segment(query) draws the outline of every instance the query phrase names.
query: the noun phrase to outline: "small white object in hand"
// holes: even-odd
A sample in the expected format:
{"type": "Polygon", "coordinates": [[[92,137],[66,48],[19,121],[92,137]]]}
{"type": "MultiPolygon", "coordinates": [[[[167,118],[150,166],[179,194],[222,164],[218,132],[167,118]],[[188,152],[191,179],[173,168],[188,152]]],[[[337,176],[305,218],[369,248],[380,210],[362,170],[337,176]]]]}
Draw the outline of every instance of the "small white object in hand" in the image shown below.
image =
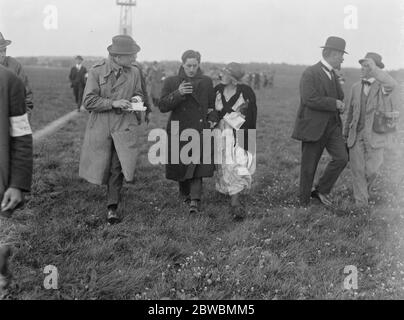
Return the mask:
{"type": "Polygon", "coordinates": [[[139,111],[146,111],[147,109],[144,105],[142,98],[143,97],[137,96],[133,96],[131,100],[131,108],[127,110],[130,111],[134,111],[132,112],[139,111]]]}

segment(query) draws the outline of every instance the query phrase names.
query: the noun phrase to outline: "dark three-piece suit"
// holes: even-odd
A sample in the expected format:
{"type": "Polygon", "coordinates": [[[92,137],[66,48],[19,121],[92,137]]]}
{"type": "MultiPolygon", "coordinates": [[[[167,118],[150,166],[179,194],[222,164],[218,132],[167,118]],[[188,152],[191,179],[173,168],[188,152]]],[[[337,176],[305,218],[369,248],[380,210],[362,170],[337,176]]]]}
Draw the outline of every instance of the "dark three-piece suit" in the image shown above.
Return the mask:
{"type": "Polygon", "coordinates": [[[83,66],[79,69],[75,66],[71,68],[71,69],[69,77],[75,98],[76,103],[78,108],[80,108],[82,104],[83,95],[85,86],[86,84],[86,77],[87,71],[85,67],[83,66]]]}
{"type": "Polygon", "coordinates": [[[338,109],[336,100],[343,101],[344,97],[343,91],[335,73],[333,70],[329,70],[320,62],[315,65],[308,68],[303,73],[300,84],[300,89],[301,101],[292,138],[302,141],[302,151],[300,185],[300,201],[302,205],[307,205],[310,201],[313,183],[318,163],[325,148],[332,158],[321,178],[316,185],[316,190],[320,193],[325,195],[329,194],[339,176],[346,166],[348,161],[348,155],[342,133],[342,123],[338,109]],[[324,69],[328,70],[331,76],[331,80],[324,69]]]}

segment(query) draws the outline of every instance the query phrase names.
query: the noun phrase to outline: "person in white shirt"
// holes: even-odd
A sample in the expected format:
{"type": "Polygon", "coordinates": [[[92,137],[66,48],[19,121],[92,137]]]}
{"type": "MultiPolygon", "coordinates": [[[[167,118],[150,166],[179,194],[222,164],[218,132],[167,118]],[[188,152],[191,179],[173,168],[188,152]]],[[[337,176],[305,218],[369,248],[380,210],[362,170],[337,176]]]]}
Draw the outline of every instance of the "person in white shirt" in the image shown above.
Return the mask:
{"type": "Polygon", "coordinates": [[[71,83],[71,88],[73,88],[73,92],[75,97],[75,101],[77,105],[78,110],[79,112],[82,104],[82,102],[84,90],[86,83],[87,72],[86,68],[82,65],[83,61],[83,59],[80,55],[75,58],[76,65],[72,67],[70,72],[69,79],[71,83]]]}

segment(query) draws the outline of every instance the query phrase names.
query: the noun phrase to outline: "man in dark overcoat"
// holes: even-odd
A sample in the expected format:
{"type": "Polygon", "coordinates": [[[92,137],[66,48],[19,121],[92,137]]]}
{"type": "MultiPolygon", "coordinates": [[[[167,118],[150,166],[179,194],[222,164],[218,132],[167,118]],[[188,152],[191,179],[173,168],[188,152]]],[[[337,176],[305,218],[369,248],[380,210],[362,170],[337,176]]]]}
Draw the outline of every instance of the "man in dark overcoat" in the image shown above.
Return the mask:
{"type": "MultiPolygon", "coordinates": [[[[29,123],[27,114],[25,88],[24,83],[11,71],[0,65],[0,199],[1,203],[0,216],[9,217],[23,202],[23,192],[29,192],[31,187],[33,164],[32,133],[29,123]]],[[[7,260],[10,254],[10,249],[6,246],[0,246],[0,294],[9,281],[9,276],[7,268],[7,260]]]]}
{"type": "Polygon", "coordinates": [[[168,163],[166,166],[166,178],[172,180],[178,181],[180,190],[180,194],[184,197],[185,202],[189,205],[190,213],[195,213],[200,210],[200,206],[202,194],[202,177],[212,177],[214,172],[215,167],[213,161],[209,164],[203,164],[203,148],[201,143],[200,156],[196,162],[186,163],[179,154],[188,141],[181,141],[180,137],[185,130],[189,129],[193,129],[197,132],[202,143],[203,139],[203,130],[209,128],[219,121],[218,116],[214,110],[215,104],[215,94],[211,78],[202,74],[200,67],[201,57],[199,53],[192,50],[187,50],[182,57],[182,63],[178,75],[167,78],[164,82],[159,107],[160,111],[164,113],[171,112],[169,119],[167,128],[168,138],[168,163]],[[173,152],[171,142],[175,139],[179,140],[179,149],[173,152]]]}
{"type": "Polygon", "coordinates": [[[302,151],[300,181],[300,203],[304,206],[308,205],[311,198],[316,198],[328,206],[333,205],[328,196],[341,173],[347,165],[348,155],[342,132],[342,122],[339,115],[345,111],[344,94],[334,70],[339,70],[344,58],[346,41],[337,37],[329,37],[323,49],[323,57],[321,61],[305,70],[300,81],[300,89],[301,101],[292,137],[302,142],[302,151]],[[315,173],[324,149],[326,149],[332,158],[313,190],[312,189],[315,173]]]}

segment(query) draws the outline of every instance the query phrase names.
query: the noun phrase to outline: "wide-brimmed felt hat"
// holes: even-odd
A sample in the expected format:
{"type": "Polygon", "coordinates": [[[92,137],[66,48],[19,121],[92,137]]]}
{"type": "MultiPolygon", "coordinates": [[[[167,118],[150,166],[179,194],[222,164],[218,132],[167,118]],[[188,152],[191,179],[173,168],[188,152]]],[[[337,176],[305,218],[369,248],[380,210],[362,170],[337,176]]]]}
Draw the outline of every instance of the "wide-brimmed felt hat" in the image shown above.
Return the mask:
{"type": "Polygon", "coordinates": [[[1,32],[0,33],[0,49],[2,49],[6,47],[12,43],[12,41],[10,40],[6,40],[3,36],[1,32]]]}
{"type": "Polygon", "coordinates": [[[241,64],[233,62],[228,64],[223,68],[223,71],[227,72],[229,75],[239,81],[240,80],[242,79],[245,74],[245,72],[241,64]]]}
{"type": "Polygon", "coordinates": [[[349,54],[345,51],[346,45],[346,41],[343,39],[338,37],[332,36],[326,40],[326,44],[320,48],[326,48],[331,49],[349,54]]]}
{"type": "Polygon", "coordinates": [[[365,61],[371,59],[375,62],[376,66],[377,66],[382,69],[386,66],[384,64],[382,61],[382,56],[378,54],[373,52],[370,52],[366,54],[365,58],[359,60],[360,65],[361,64],[365,61]]]}
{"type": "Polygon", "coordinates": [[[112,38],[112,45],[108,46],[107,50],[110,54],[114,54],[127,55],[138,53],[141,49],[139,45],[133,40],[133,38],[127,35],[119,35],[112,38]]]}

